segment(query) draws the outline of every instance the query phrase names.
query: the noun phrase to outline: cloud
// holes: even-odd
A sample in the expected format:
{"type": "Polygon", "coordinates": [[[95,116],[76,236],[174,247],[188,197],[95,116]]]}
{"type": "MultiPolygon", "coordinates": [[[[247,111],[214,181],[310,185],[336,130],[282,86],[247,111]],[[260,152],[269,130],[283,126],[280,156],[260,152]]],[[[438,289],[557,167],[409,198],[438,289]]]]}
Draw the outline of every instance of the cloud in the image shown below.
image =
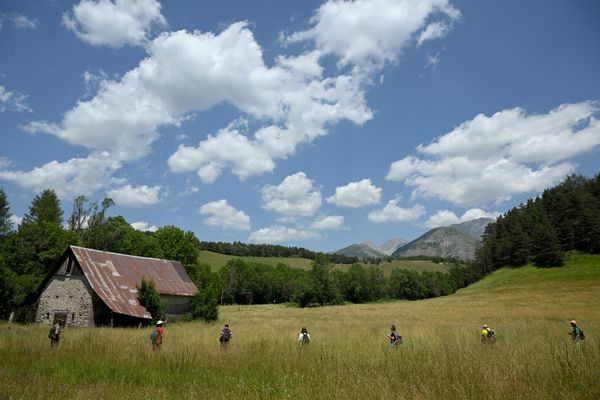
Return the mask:
{"type": "Polygon", "coordinates": [[[158,129],[162,126],[173,125],[178,126],[193,113],[207,110],[218,104],[229,102],[244,115],[263,121],[264,125],[253,134],[234,129],[235,123],[211,136],[194,147],[182,145],[169,159],[169,165],[175,172],[196,171],[205,182],[213,182],[226,167],[242,179],[273,170],[274,160],[292,155],[299,144],[311,142],[328,131],[324,127],[344,119],[361,125],[373,116],[366,105],[360,79],[347,75],[322,78],[299,72],[297,67],[291,67],[291,57],[287,57],[284,64],[267,67],[264,62],[261,49],[244,22],[238,22],[231,25],[219,34],[181,31],[164,33],[147,45],[148,56],[119,80],[101,79],[97,94],[87,101],[82,101],[65,113],[62,122],[35,121],[25,126],[26,131],[50,133],[72,144],[94,150],[108,151],[115,158],[121,161],[129,161],[144,157],[149,153],[151,145],[158,137],[158,129]],[[244,156],[232,159],[228,152],[216,151],[225,144],[245,152],[244,156]],[[192,160],[191,166],[185,166],[185,160],[192,160]]]}
{"type": "Polygon", "coordinates": [[[38,22],[35,18],[31,18],[17,13],[10,14],[0,14],[0,29],[2,28],[4,20],[7,20],[14,28],[19,29],[34,29],[38,26],[38,22]]]}
{"type": "Polygon", "coordinates": [[[204,224],[208,226],[220,228],[226,230],[250,230],[250,217],[243,212],[236,209],[228,204],[227,200],[222,199],[217,201],[207,203],[200,207],[199,212],[202,215],[207,216],[204,220],[204,224]]]}
{"type": "Polygon", "coordinates": [[[421,32],[417,40],[417,46],[419,46],[426,41],[444,37],[448,33],[450,28],[448,24],[439,22],[435,22],[428,25],[425,30],[421,32]]]}
{"type": "Polygon", "coordinates": [[[426,67],[429,67],[435,70],[440,62],[441,61],[440,54],[439,52],[434,55],[427,55],[427,58],[426,67]]]}
{"type": "Polygon", "coordinates": [[[380,202],[382,189],[373,185],[370,179],[364,179],[357,182],[352,182],[345,186],[336,187],[334,195],[327,198],[326,201],[340,207],[355,208],[378,203],[380,202]]]}
{"type": "Polygon", "coordinates": [[[9,219],[12,224],[14,230],[15,229],[19,227],[23,219],[23,217],[19,217],[14,215],[10,215],[9,219]]]}
{"type": "Polygon", "coordinates": [[[0,179],[11,181],[21,186],[39,192],[52,187],[60,198],[73,198],[79,195],[89,195],[112,182],[111,176],[113,172],[120,168],[121,164],[102,154],[93,154],[86,158],[74,158],[62,163],[55,161],[49,162],[28,172],[18,171],[0,170],[0,179]]]}
{"type": "Polygon", "coordinates": [[[78,4],[74,5],[71,12],[64,13],[62,19],[63,25],[83,41],[95,46],[106,45],[116,48],[126,45],[142,45],[147,41],[152,25],[166,26],[166,21],[161,13],[161,5],[159,1],[153,0],[81,0],[78,4]]]}
{"type": "MultiPolygon", "coordinates": [[[[294,33],[285,39],[289,42],[296,42],[306,40],[314,41],[318,50],[325,54],[333,54],[339,57],[339,66],[353,65],[368,69],[379,68],[386,62],[395,62],[404,46],[410,43],[414,35],[424,27],[431,18],[443,19],[453,21],[460,17],[461,13],[446,0],[374,0],[336,1],[330,0],[321,5],[312,18],[313,27],[308,30],[294,33]]],[[[425,40],[435,39],[436,23],[430,23],[421,34],[425,40]]],[[[450,26],[445,23],[437,22],[438,26],[450,26]]]]}
{"type": "Polygon", "coordinates": [[[562,105],[546,114],[528,115],[520,108],[505,110],[488,117],[482,114],[460,125],[452,131],[438,138],[428,145],[418,145],[417,150],[423,157],[408,156],[391,164],[386,179],[401,182],[413,188],[412,197],[436,198],[448,201],[460,206],[470,207],[506,201],[516,194],[542,191],[575,170],[575,165],[567,160],[581,154],[597,150],[600,146],[600,123],[595,117],[600,109],[599,103],[583,102],[562,105]]]}
{"type": "Polygon", "coordinates": [[[425,225],[431,228],[456,224],[469,221],[480,218],[488,218],[495,219],[501,214],[494,211],[490,212],[477,208],[472,208],[464,212],[462,216],[458,217],[455,213],[448,210],[439,210],[426,221],[425,225]]]}
{"type": "Polygon", "coordinates": [[[277,243],[289,241],[300,241],[320,238],[320,235],[316,232],[314,232],[281,226],[276,225],[267,228],[263,228],[256,231],[252,232],[249,239],[254,242],[265,243],[277,243]]]}
{"type": "Polygon", "coordinates": [[[7,158],[2,156],[0,156],[0,170],[8,167],[11,165],[11,161],[7,158]]]}
{"type": "Polygon", "coordinates": [[[23,112],[32,112],[32,109],[26,104],[26,100],[27,96],[19,92],[7,90],[3,85],[0,85],[0,112],[10,111],[23,112]]]}
{"type": "Polygon", "coordinates": [[[340,231],[348,229],[343,225],[344,221],[344,217],[335,215],[336,216],[327,216],[316,219],[311,225],[311,229],[320,230],[340,231]]]}
{"type": "Polygon", "coordinates": [[[156,232],[159,228],[154,225],[150,226],[148,222],[142,221],[137,221],[139,222],[134,222],[130,224],[134,229],[145,232],[156,232]]]}
{"type": "Polygon", "coordinates": [[[368,218],[371,221],[376,223],[397,222],[401,222],[416,221],[425,213],[425,209],[422,205],[418,204],[410,208],[402,208],[398,206],[399,199],[393,199],[395,200],[390,200],[384,208],[380,210],[375,210],[369,213],[368,218]]]}
{"type": "Polygon", "coordinates": [[[107,191],[107,196],[113,199],[116,205],[120,206],[137,208],[150,206],[160,202],[159,194],[160,195],[161,186],[152,186],[152,187],[145,185],[134,187],[128,184],[121,187],[107,191]]]}
{"type": "Polygon", "coordinates": [[[285,178],[278,186],[266,185],[262,188],[262,208],[270,211],[274,211],[287,217],[296,216],[308,216],[313,215],[321,207],[321,195],[318,189],[314,187],[312,180],[308,179],[302,171],[285,178]]]}

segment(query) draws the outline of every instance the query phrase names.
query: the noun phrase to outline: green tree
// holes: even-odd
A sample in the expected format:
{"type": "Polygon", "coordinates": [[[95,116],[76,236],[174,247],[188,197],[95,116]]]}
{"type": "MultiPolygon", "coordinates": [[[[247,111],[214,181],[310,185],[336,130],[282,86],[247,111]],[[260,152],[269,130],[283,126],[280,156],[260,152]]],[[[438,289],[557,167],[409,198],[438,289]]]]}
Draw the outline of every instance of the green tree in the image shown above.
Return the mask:
{"type": "Polygon", "coordinates": [[[312,263],[312,275],[314,284],[313,286],[316,296],[316,300],[320,305],[334,304],[338,304],[341,302],[341,298],[338,286],[337,286],[332,273],[333,265],[326,254],[320,253],[315,256],[315,259],[312,263]]]}
{"type": "Polygon", "coordinates": [[[163,253],[163,257],[167,259],[180,261],[185,265],[194,264],[198,262],[199,252],[199,241],[196,237],[193,232],[189,231],[185,232],[179,228],[174,226],[165,226],[160,228],[154,233],[154,237],[157,239],[163,253]]]}
{"type": "Polygon", "coordinates": [[[7,234],[12,230],[12,223],[11,218],[10,207],[4,191],[1,187],[0,190],[0,239],[7,234]]]}
{"type": "Polygon", "coordinates": [[[154,281],[151,279],[147,280],[143,277],[138,290],[138,299],[141,305],[151,314],[153,323],[164,318],[164,313],[166,309],[166,306],[155,287],[154,281]]]}
{"type": "Polygon", "coordinates": [[[46,222],[61,225],[63,220],[63,211],[61,208],[60,202],[54,190],[46,189],[41,194],[35,196],[29,209],[29,213],[24,216],[22,224],[36,224],[46,222]]]}

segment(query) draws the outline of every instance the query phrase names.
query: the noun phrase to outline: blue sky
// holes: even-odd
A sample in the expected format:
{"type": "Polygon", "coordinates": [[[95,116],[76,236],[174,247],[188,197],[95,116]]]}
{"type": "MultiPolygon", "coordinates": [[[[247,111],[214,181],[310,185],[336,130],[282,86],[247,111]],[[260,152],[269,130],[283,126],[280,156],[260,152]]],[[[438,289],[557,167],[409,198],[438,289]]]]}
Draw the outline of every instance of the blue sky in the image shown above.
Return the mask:
{"type": "Polygon", "coordinates": [[[600,3],[596,1],[509,1],[487,2],[433,0],[311,1],[192,1],[120,0],[44,1],[25,0],[0,2],[0,185],[6,193],[16,222],[26,213],[34,195],[49,187],[57,191],[67,218],[74,198],[82,194],[96,202],[108,195],[116,202],[109,215],[122,215],[139,230],[151,230],[169,224],[193,231],[200,240],[273,243],[329,252],[367,239],[379,244],[393,238],[413,239],[431,228],[501,213],[556,184],[571,172],[592,176],[600,171],[600,3]]]}

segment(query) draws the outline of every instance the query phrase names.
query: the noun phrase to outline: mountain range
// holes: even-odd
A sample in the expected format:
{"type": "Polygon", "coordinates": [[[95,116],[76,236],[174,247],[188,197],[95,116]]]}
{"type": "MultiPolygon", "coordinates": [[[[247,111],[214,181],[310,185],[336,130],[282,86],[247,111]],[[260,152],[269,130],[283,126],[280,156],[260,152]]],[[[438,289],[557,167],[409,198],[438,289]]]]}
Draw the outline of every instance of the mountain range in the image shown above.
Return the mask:
{"type": "Polygon", "coordinates": [[[361,259],[374,258],[419,256],[453,258],[465,260],[471,260],[475,258],[475,254],[486,226],[494,220],[489,218],[481,218],[445,227],[439,227],[432,229],[421,236],[410,242],[402,239],[392,239],[379,246],[370,241],[365,241],[360,244],[353,244],[342,249],[335,251],[334,253],[357,257],[361,259]]]}

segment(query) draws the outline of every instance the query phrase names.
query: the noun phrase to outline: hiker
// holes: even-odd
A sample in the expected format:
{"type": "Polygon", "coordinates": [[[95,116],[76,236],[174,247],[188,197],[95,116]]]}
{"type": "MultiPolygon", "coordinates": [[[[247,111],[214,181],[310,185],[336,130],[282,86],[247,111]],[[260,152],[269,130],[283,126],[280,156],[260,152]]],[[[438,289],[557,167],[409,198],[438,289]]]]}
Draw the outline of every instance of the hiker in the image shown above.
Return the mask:
{"type": "Polygon", "coordinates": [[[301,331],[298,337],[298,342],[299,342],[301,346],[308,345],[310,341],[310,336],[306,327],[302,327],[301,330],[301,331]]]}
{"type": "Polygon", "coordinates": [[[220,332],[220,336],[219,340],[220,342],[221,350],[227,350],[228,344],[231,339],[232,335],[233,335],[231,330],[228,324],[225,324],[221,331],[220,332]]]}
{"type": "Polygon", "coordinates": [[[583,341],[585,340],[585,336],[583,330],[579,327],[578,326],[576,321],[571,319],[570,323],[572,330],[569,334],[570,334],[573,342],[574,343],[578,345],[583,341]]]}
{"type": "Polygon", "coordinates": [[[155,327],[150,336],[152,344],[153,350],[156,351],[161,349],[164,333],[164,326],[163,328],[164,321],[160,320],[158,320],[155,327]]]}
{"type": "Polygon", "coordinates": [[[57,320],[55,324],[50,328],[48,336],[51,341],[51,349],[55,348],[58,346],[60,338],[61,337],[63,333],[61,325],[62,320],[57,320]]]}
{"type": "Polygon", "coordinates": [[[484,324],[482,328],[481,335],[481,339],[482,343],[495,343],[496,339],[495,333],[493,329],[489,328],[487,324],[484,324]]]}
{"type": "Polygon", "coordinates": [[[391,347],[395,347],[400,344],[402,344],[402,336],[397,333],[396,325],[392,325],[390,329],[390,334],[387,335],[388,339],[389,337],[391,347]]]}

